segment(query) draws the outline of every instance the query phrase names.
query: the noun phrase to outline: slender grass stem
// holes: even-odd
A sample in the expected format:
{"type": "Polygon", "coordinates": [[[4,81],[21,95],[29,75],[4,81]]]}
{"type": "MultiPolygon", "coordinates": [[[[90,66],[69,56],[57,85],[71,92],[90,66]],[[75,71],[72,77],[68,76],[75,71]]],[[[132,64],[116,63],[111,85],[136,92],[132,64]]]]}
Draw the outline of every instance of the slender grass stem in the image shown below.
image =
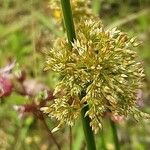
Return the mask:
{"type": "Polygon", "coordinates": [[[87,145],[87,149],[90,150],[96,150],[96,146],[93,133],[89,124],[90,124],[90,119],[87,115],[85,118],[85,113],[87,112],[88,108],[88,106],[87,106],[83,108],[81,112],[81,116],[82,120],[83,128],[86,140],[87,145]]]}
{"type": "Polygon", "coordinates": [[[120,150],[120,146],[118,137],[117,132],[117,128],[115,122],[110,119],[110,125],[112,130],[113,138],[115,146],[115,148],[116,150],[120,150]]]}
{"type": "Polygon", "coordinates": [[[75,30],[73,20],[72,13],[71,9],[70,0],[61,0],[61,4],[63,13],[64,24],[66,29],[68,40],[69,42],[73,42],[74,39],[76,39],[75,30]]]}
{"type": "Polygon", "coordinates": [[[70,145],[70,150],[72,150],[72,127],[70,125],[69,130],[69,136],[70,142],[69,147],[70,145]]]}
{"type": "MultiPolygon", "coordinates": [[[[70,43],[73,42],[74,39],[76,39],[75,30],[73,20],[72,13],[71,9],[70,0],[61,0],[61,3],[63,14],[64,23],[67,33],[68,40],[70,43]]],[[[96,150],[96,147],[94,137],[92,130],[90,126],[90,119],[87,115],[87,117],[85,117],[85,114],[88,109],[88,107],[84,107],[81,112],[81,115],[83,126],[85,136],[87,145],[87,149],[90,150],[96,150]]],[[[80,100],[81,99],[84,97],[80,96],[80,100]]]]}
{"type": "Polygon", "coordinates": [[[101,129],[100,136],[101,134],[101,146],[102,150],[107,150],[106,142],[105,142],[104,129],[101,129]]]}
{"type": "Polygon", "coordinates": [[[99,15],[100,7],[100,0],[93,0],[92,3],[92,8],[93,12],[95,15],[99,15]]]}
{"type": "Polygon", "coordinates": [[[52,133],[47,124],[44,118],[44,116],[42,120],[41,118],[41,121],[43,124],[45,128],[46,129],[49,136],[53,141],[55,144],[58,150],[61,150],[61,147],[52,133]]]}

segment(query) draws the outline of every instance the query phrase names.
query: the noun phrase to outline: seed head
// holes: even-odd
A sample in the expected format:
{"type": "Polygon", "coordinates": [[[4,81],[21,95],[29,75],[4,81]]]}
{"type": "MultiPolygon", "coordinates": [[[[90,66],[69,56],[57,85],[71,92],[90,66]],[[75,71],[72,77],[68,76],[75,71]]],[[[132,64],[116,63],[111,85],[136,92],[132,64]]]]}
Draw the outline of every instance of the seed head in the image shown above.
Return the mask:
{"type": "Polygon", "coordinates": [[[142,64],[139,60],[138,56],[134,49],[134,47],[138,45],[135,41],[135,38],[129,38],[127,34],[118,30],[115,28],[108,30],[105,29],[100,21],[92,19],[88,19],[90,20],[83,21],[78,24],[76,28],[77,39],[72,43],[72,46],[68,43],[66,39],[58,40],[54,48],[50,50],[47,59],[47,64],[45,69],[50,69],[56,72],[60,73],[62,79],[56,88],[54,93],[57,97],[52,105],[45,110],[45,112],[50,114],[51,117],[55,117],[62,124],[67,124],[72,126],[76,120],[79,116],[81,109],[87,105],[89,106],[89,110],[86,112],[85,116],[89,116],[91,120],[90,124],[95,133],[98,131],[101,126],[102,119],[107,111],[113,114],[123,116],[125,117],[132,116],[137,118],[144,114],[137,109],[137,99],[136,95],[137,90],[142,87],[142,80],[144,76],[142,64]],[[79,99],[79,95],[84,91],[86,95],[81,99],[79,99]],[[63,91],[63,94],[60,94],[60,91],[63,91]]]}

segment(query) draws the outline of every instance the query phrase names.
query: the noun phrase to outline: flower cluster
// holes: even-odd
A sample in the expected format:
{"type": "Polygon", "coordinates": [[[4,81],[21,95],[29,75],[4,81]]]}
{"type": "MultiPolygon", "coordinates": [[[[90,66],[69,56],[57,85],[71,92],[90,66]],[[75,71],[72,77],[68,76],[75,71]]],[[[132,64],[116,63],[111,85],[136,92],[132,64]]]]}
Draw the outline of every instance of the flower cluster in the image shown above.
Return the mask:
{"type": "Polygon", "coordinates": [[[56,118],[60,123],[58,127],[64,124],[73,125],[77,118],[78,118],[82,108],[88,105],[89,109],[84,116],[89,116],[91,120],[90,125],[95,133],[99,130],[103,118],[107,111],[113,114],[126,117],[131,116],[141,116],[142,114],[137,107],[137,99],[136,95],[137,90],[142,87],[142,80],[144,76],[142,64],[133,48],[139,45],[135,42],[135,38],[129,38],[126,33],[124,33],[114,28],[110,30],[105,29],[100,21],[94,19],[90,19],[85,21],[80,22],[76,27],[77,39],[73,42],[71,46],[66,39],[58,40],[53,49],[50,50],[48,54],[46,69],[50,69],[61,74],[61,80],[56,88],[54,93],[56,97],[53,104],[48,107],[43,108],[44,112],[50,114],[50,116],[56,118]]]}

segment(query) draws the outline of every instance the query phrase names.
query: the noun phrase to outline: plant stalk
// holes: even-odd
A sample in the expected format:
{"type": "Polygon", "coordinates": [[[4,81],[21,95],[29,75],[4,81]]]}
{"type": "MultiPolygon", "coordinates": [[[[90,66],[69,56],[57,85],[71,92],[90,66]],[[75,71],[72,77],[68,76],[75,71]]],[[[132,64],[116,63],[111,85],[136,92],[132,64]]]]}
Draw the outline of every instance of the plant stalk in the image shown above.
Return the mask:
{"type": "MultiPolygon", "coordinates": [[[[70,45],[74,40],[75,38],[76,40],[75,30],[73,20],[72,13],[71,9],[70,0],[61,0],[62,11],[63,13],[64,24],[67,32],[68,42],[70,42],[70,45]]],[[[96,150],[96,147],[94,137],[92,130],[90,126],[90,119],[87,115],[87,117],[85,117],[85,114],[88,109],[88,106],[86,107],[84,107],[81,111],[81,115],[83,126],[85,137],[87,145],[87,149],[90,150],[96,150]]],[[[84,96],[80,96],[80,99],[84,98],[82,97],[84,96]]]]}
{"type": "Polygon", "coordinates": [[[88,110],[88,106],[87,106],[83,108],[82,108],[81,112],[81,116],[82,120],[83,128],[86,140],[87,145],[87,149],[90,150],[96,150],[96,146],[94,138],[93,132],[90,126],[90,119],[87,115],[85,118],[85,114],[88,110]]]}
{"type": "Polygon", "coordinates": [[[71,8],[70,0],[61,0],[61,4],[63,13],[64,25],[66,29],[68,40],[68,42],[71,42],[69,43],[73,42],[74,39],[76,39],[75,30],[74,26],[72,13],[71,8]]]}
{"type": "Polygon", "coordinates": [[[118,137],[117,132],[117,128],[115,122],[110,119],[110,125],[112,130],[113,138],[115,146],[115,148],[116,150],[120,150],[120,146],[118,137]]]}
{"type": "Polygon", "coordinates": [[[61,150],[61,147],[52,133],[47,124],[44,118],[44,116],[42,120],[41,118],[41,121],[43,124],[45,128],[46,129],[49,136],[53,141],[55,144],[58,150],[61,150]]]}
{"type": "Polygon", "coordinates": [[[106,142],[105,142],[104,129],[101,129],[100,136],[101,134],[101,146],[102,150],[107,150],[106,142]]]}
{"type": "Polygon", "coordinates": [[[69,143],[70,149],[68,150],[72,150],[72,127],[70,125],[69,129],[69,133],[70,145],[69,143]]]}
{"type": "Polygon", "coordinates": [[[100,7],[100,0],[92,0],[92,8],[93,12],[95,15],[99,15],[100,7]]]}

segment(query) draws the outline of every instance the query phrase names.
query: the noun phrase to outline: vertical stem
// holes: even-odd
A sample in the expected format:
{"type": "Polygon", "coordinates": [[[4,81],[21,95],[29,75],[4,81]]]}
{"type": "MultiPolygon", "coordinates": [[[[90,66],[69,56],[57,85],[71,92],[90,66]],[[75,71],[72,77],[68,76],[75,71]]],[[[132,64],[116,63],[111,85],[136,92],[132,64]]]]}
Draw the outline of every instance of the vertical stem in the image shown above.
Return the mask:
{"type": "Polygon", "coordinates": [[[76,39],[75,30],[73,20],[72,13],[71,9],[70,0],[61,0],[61,4],[63,13],[64,24],[67,32],[68,41],[71,42],[73,42],[74,39],[76,39]]]}
{"type": "Polygon", "coordinates": [[[119,139],[118,140],[117,129],[115,123],[115,122],[110,119],[110,123],[112,131],[114,143],[115,144],[115,148],[116,150],[120,150],[119,139]]]}
{"type": "MultiPolygon", "coordinates": [[[[76,39],[75,30],[73,20],[72,13],[71,9],[70,0],[61,0],[61,3],[63,15],[64,22],[67,33],[68,40],[70,43],[73,42],[74,39],[76,39]]],[[[81,114],[83,126],[85,136],[87,145],[87,149],[90,150],[96,150],[96,147],[94,137],[92,130],[90,126],[90,119],[87,115],[87,117],[85,117],[85,114],[88,109],[88,107],[84,107],[81,112],[81,114]]],[[[80,99],[84,98],[82,97],[84,96],[80,96],[80,99]]]]}
{"type": "Polygon", "coordinates": [[[90,119],[87,115],[85,118],[85,113],[87,112],[88,108],[88,106],[84,107],[81,111],[81,115],[83,127],[84,132],[86,140],[87,145],[87,149],[90,150],[96,150],[96,146],[93,133],[91,128],[90,125],[90,119]]]}
{"type": "Polygon", "coordinates": [[[101,146],[102,150],[107,150],[105,139],[104,134],[104,130],[102,128],[100,133],[101,137],[101,146]]]}
{"type": "Polygon", "coordinates": [[[69,136],[70,142],[69,147],[70,145],[70,150],[72,150],[72,127],[70,125],[69,130],[69,136]]]}
{"type": "Polygon", "coordinates": [[[45,128],[46,129],[49,136],[53,141],[55,144],[58,150],[61,150],[61,147],[52,133],[47,124],[44,118],[42,119],[41,120],[41,121],[43,124],[45,128]]]}
{"type": "Polygon", "coordinates": [[[32,19],[31,20],[31,38],[32,42],[31,40],[33,52],[33,62],[34,68],[33,66],[34,70],[34,77],[37,77],[37,61],[36,50],[36,46],[35,48],[36,44],[36,21],[34,15],[34,5],[33,7],[34,3],[33,0],[31,0],[31,15],[32,19]]]}
{"type": "Polygon", "coordinates": [[[92,8],[93,12],[95,15],[99,15],[100,5],[100,0],[92,0],[92,8]]]}

